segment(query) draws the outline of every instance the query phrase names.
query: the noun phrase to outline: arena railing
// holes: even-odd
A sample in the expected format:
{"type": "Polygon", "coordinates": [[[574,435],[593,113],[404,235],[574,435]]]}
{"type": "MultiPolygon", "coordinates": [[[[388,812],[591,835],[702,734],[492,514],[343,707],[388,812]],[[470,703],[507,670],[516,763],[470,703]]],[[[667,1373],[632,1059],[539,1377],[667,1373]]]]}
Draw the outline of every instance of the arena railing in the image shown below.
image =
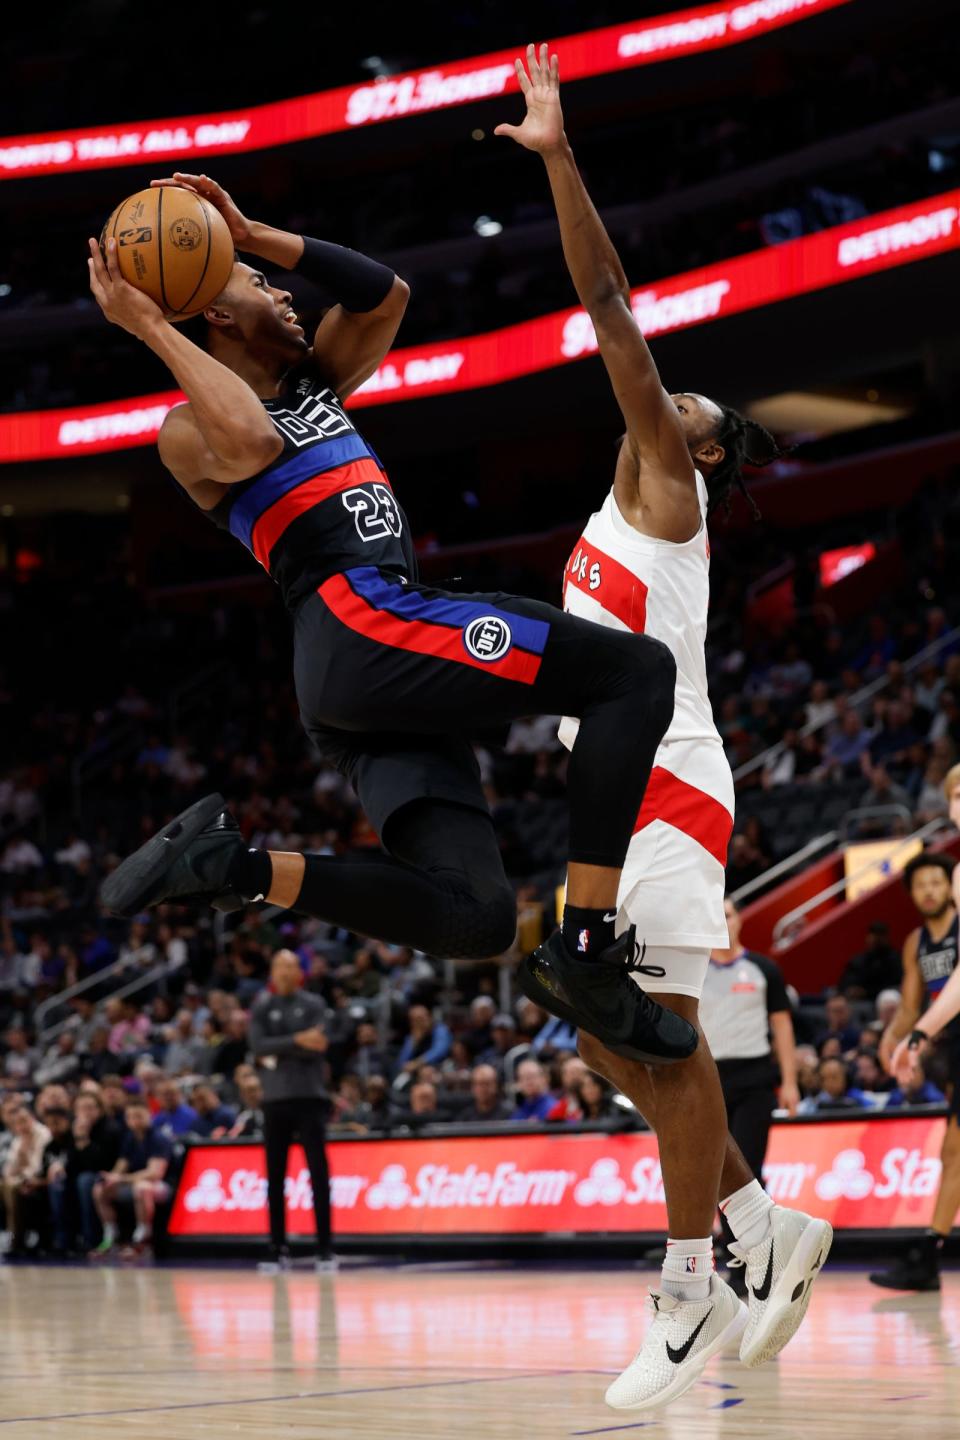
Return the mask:
{"type": "Polygon", "coordinates": [[[811,840],[754,879],[746,883],[729,896],[739,908],[751,897],[813,858],[820,851],[836,846],[840,838],[838,830],[831,830],[811,840]]]}
{"type": "Polygon", "coordinates": [[[897,803],[863,806],[856,807],[846,812],[841,819],[842,837],[844,843],[855,842],[860,839],[876,838],[872,834],[851,833],[851,828],[866,820],[905,820],[909,825],[914,817],[909,806],[897,803]]]}
{"type": "MultiPolygon", "coordinates": [[[[947,632],[903,662],[902,667],[903,674],[911,674],[928,661],[935,658],[949,645],[960,639],[960,625],[947,632]]],[[[733,773],[735,784],[763,767],[782,753],[785,747],[782,739],[739,766],[733,773]]],[[[859,712],[868,701],[891,685],[892,681],[890,675],[884,674],[855,692],[849,699],[850,708],[859,712]]],[[[819,732],[833,722],[830,717],[805,725],[796,732],[800,738],[819,732]]]]}
{"type": "MultiPolygon", "coordinates": [[[[70,1016],[47,1023],[48,1018],[69,1005],[71,1000],[103,985],[106,980],[130,972],[130,961],[118,960],[99,970],[45,1000],[35,1009],[34,1022],[38,1042],[45,1044],[52,1042],[69,1024],[70,1016]]],[[[150,986],[158,985],[162,994],[167,979],[186,963],[172,964],[165,960],[135,975],[128,983],[119,985],[105,994],[98,996],[98,1000],[127,998],[150,986]]]]}
{"type": "MultiPolygon", "coordinates": [[[[773,950],[782,949],[795,939],[807,916],[828,900],[845,894],[848,887],[876,869],[877,862],[875,858],[860,868],[830,885],[780,917],[773,929],[773,950]]],[[[918,841],[924,843],[951,826],[946,816],[938,816],[901,840],[885,858],[890,864],[918,841]]]]}

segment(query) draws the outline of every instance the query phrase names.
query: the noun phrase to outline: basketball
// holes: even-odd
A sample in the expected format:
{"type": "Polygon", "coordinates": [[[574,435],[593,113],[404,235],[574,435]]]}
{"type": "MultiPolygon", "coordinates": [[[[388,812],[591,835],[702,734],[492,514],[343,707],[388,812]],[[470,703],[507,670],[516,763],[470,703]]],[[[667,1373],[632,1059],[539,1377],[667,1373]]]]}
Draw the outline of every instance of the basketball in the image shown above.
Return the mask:
{"type": "Polygon", "coordinates": [[[129,196],[116,207],[105,224],[100,238],[101,250],[110,236],[116,237],[118,263],[124,279],[149,296],[160,306],[169,321],[185,320],[198,313],[218,295],[228,281],[234,261],[234,244],[224,219],[214,207],[191,190],[180,186],[148,188],[129,196]]]}

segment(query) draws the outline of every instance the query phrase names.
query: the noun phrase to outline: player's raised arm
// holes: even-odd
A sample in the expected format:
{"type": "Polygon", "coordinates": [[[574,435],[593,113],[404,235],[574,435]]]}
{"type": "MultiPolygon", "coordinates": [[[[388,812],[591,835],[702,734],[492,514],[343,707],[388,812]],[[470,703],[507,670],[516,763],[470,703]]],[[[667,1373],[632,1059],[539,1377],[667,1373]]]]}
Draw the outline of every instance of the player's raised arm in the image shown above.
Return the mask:
{"type": "Polygon", "coordinates": [[[579,175],[564,129],[559,96],[559,69],[557,56],[548,58],[547,47],[542,45],[538,61],[534,45],[527,48],[527,69],[519,59],[516,69],[528,112],[520,126],[500,124],[495,132],[541,154],[547,169],[559,222],[565,260],[578,295],[593,322],[601,354],[630,435],[643,463],[682,481],[694,498],[694,466],[677,410],[661,383],[656,365],[632,312],[629,286],[616,251],[579,175]]]}
{"type": "Polygon", "coordinates": [[[283,445],[255,390],[242,378],[199,347],[166,320],[161,310],[150,298],[123,279],[118,266],[115,239],[108,239],[105,261],[96,240],[90,238],[88,262],[90,288],[107,319],[140,339],[166,364],[191,404],[171,411],[161,433],[160,448],[162,458],[176,478],[186,483],[204,478],[230,483],[247,478],[271,463],[283,445]]]}
{"type": "Polygon", "coordinates": [[[208,176],[177,172],[171,179],[153,181],[154,186],[170,185],[191,188],[220,211],[239,250],[249,252],[317,284],[338,301],[318,324],[313,343],[313,357],[318,370],[341,399],[346,398],[375,371],[395,339],[409,296],[409,287],[391,269],[351,249],[279,229],[246,218],[230,195],[208,176]]]}

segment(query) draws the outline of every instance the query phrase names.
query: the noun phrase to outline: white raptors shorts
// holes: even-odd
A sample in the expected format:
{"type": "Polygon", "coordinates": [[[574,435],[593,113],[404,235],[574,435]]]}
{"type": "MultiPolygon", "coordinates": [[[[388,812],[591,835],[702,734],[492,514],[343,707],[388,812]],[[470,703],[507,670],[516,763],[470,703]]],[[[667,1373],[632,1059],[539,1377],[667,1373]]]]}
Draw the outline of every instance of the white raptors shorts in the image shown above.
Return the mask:
{"type": "Polygon", "coordinates": [[[655,945],[647,945],[640,962],[645,967],[661,967],[664,972],[663,976],[635,972],[630,976],[640,988],[651,994],[676,993],[701,998],[710,955],[708,950],[655,945]]]}

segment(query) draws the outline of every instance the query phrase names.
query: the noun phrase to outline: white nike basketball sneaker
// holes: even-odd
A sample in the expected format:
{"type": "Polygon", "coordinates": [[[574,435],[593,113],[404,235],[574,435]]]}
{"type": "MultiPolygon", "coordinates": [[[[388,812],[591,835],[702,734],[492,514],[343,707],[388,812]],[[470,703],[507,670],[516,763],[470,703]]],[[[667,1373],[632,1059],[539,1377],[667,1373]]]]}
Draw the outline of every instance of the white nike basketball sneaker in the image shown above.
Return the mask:
{"type": "Polygon", "coordinates": [[[642,1411],[666,1405],[680,1396],[696,1381],[710,1358],[741,1337],[748,1323],[747,1309],[726,1283],[713,1273],[708,1297],[703,1300],[685,1301],[668,1294],[651,1291],[654,1319],[634,1360],[608,1388],[605,1398],[608,1405],[617,1410],[642,1411]]]}
{"type": "Polygon", "coordinates": [[[776,1356],[787,1344],[801,1324],[809,1304],[814,1279],[828,1256],[833,1241],[833,1230],[829,1223],[775,1204],[771,1212],[771,1229],[765,1240],[750,1249],[732,1242],[728,1249],[746,1269],[749,1321],[741,1344],[740,1358],[747,1367],[755,1367],[776,1356]]]}

